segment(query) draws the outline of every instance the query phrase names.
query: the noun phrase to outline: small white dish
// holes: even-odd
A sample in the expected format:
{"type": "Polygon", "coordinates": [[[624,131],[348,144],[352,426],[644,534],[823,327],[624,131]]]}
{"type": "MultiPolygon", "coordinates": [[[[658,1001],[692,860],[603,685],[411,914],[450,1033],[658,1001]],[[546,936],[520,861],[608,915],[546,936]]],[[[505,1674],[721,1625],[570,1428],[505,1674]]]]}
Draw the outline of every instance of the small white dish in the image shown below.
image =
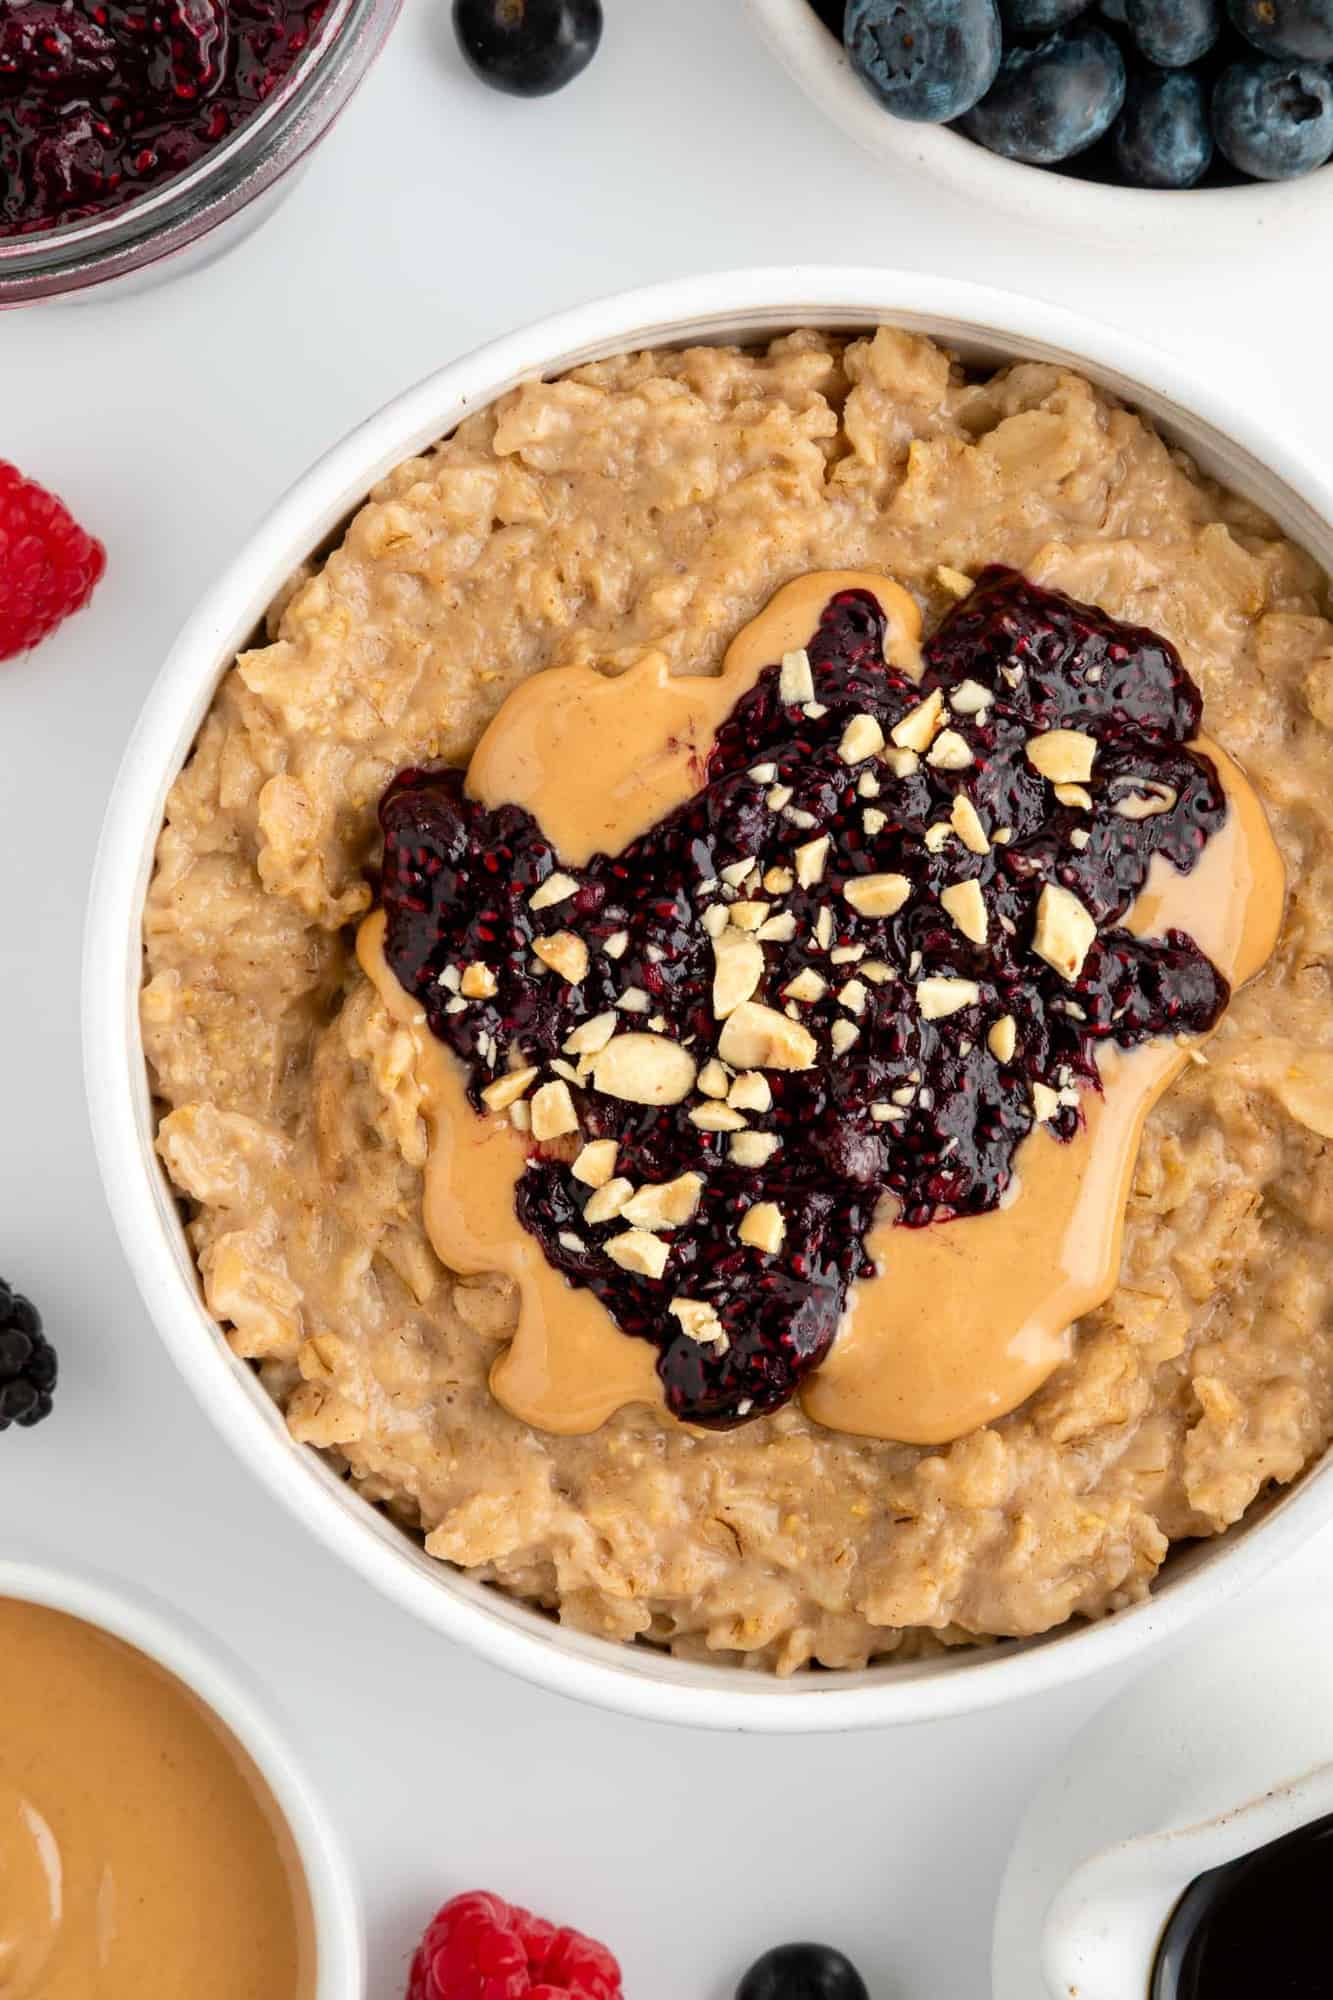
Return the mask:
{"type": "Polygon", "coordinates": [[[154,1151],[155,1123],[139,1026],[143,905],[167,792],[189,751],[221,675],[258,630],[279,587],[353,512],[381,476],[527,377],[553,374],[627,348],[767,338],[800,325],[850,331],[885,322],[934,336],[977,365],[1026,357],[1071,366],[1150,415],[1213,476],[1263,507],[1290,536],[1333,570],[1333,491],[1321,473],[1225,397],[1199,387],[1189,368],[1116,332],[1037,301],[957,281],[872,268],[793,267],[702,275],[594,302],[498,340],[443,368],[386,406],[322,458],[273,509],[185,626],[143,707],[110,801],[89,901],[82,991],[85,1061],[91,1120],[107,1198],[140,1289],[160,1334],[201,1403],[253,1473],[349,1563],[415,1615],[490,1660],[553,1690],[648,1719],[727,1729],[803,1732],[924,1721],[1027,1696],[1137,1654],[1250,1580],[1333,1517],[1333,1456],[1253,1511],[1238,1531],[1174,1555],[1151,1598],[1090,1625],[1070,1625],[1038,1639],[950,1650],[932,1659],[779,1680],[724,1664],[704,1664],[583,1634],[438,1561],[368,1504],[312,1449],[297,1446],[252,1368],[237,1360],[204,1304],[179,1208],[154,1151]]]}
{"type": "Polygon", "coordinates": [[[1333,226],[1333,164],[1297,181],[1178,191],[1115,187],[1004,159],[945,126],[925,125],[894,116],[876,101],[856,76],[840,43],[805,0],[747,0],[757,27],[788,73],[818,107],[862,146],[968,198],[1045,229],[1060,229],[1085,240],[1132,244],[1140,254],[1158,247],[1178,263],[1184,253],[1204,258],[1245,245],[1257,248],[1298,230],[1313,245],[1333,226]]]}
{"type": "Polygon", "coordinates": [[[291,1836],[309,1894],[315,1941],[316,1967],[315,2000],[366,2000],[366,1951],[362,1910],[357,1884],[330,1815],[267,1712],[263,1699],[211,1634],[191,1633],[172,1611],[98,1580],[31,1560],[0,1560],[0,1596],[59,1610],[120,1639],[171,1673],[211,1711],[248,1755],[267,1786],[291,1836]]]}
{"type": "Polygon", "coordinates": [[[1280,1601],[1261,1618],[1207,1631],[1176,1648],[1094,1718],[1040,1789],[1020,1828],[998,1901],[993,1938],[992,2000],[1146,2000],[1161,1933],[1180,1895],[1195,1877],[1333,1813],[1333,1715],[1327,1697],[1333,1666],[1333,1610],[1307,1601],[1280,1601]]]}

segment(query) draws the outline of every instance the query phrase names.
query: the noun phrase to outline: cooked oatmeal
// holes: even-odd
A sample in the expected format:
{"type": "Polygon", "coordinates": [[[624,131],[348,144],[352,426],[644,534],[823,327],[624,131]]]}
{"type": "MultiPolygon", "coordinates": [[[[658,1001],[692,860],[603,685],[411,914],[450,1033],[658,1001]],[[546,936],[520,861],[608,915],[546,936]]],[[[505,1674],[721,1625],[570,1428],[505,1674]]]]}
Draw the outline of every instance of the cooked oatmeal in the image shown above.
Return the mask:
{"type": "Polygon", "coordinates": [[[517,390],[383,482],[332,555],[274,608],[270,644],[243,656],[226,678],[169,804],[146,914],[145,1042],[163,1115],[159,1147],[185,1200],[208,1303],[283,1408],[294,1437],[325,1449],[435,1553],[592,1631],[788,1671],[991,1635],[1032,1633],[1142,1597],[1175,1538],[1221,1533],[1271,1484],[1293,1480],[1333,1432],[1329,1233],[1333,1228],[1333,1035],[1329,1025],[1333,842],[1328,733],[1333,724],[1333,633],[1324,578],[1252,508],[1208,484],[1141,421],[1066,372],[1027,363],[973,382],[931,343],[885,330],[846,346],[803,332],[756,354],[714,348],[620,358],[517,390]],[[812,569],[870,569],[908,586],[934,627],[971,574],[1002,563],[1172,639],[1205,696],[1205,725],[1260,787],[1286,863],[1290,898],[1276,955],[1149,1119],[1130,1200],[1119,1289],[1079,1325],[1070,1358],[1014,1413],[943,1447],[909,1447],[819,1427],[795,1404],[733,1431],[700,1433],[638,1403],[586,1435],[552,1435],[510,1416],[487,1387],[517,1319],[508,1281],[445,1271],[422,1224],[427,1131],[413,1037],[357,965],[351,928],[370,905],[381,792],[401,768],[435,760],[462,764],[508,691],[540,668],[586,664],[617,674],[658,654],[679,674],[716,673],[727,644],[785,582],[812,569]]]}

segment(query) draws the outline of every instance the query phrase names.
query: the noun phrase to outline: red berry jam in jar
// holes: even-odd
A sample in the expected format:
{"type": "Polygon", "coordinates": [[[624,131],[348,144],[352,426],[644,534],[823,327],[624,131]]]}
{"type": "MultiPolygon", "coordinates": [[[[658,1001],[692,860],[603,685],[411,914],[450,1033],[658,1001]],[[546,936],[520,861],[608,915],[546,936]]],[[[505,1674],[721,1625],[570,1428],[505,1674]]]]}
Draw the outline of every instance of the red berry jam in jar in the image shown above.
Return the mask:
{"type": "Polygon", "coordinates": [[[8,0],[0,10],[0,237],[32,234],[122,208],[193,166],[260,110],[296,65],[320,25],[329,0],[163,0],[119,5],[118,0],[8,0]]]}

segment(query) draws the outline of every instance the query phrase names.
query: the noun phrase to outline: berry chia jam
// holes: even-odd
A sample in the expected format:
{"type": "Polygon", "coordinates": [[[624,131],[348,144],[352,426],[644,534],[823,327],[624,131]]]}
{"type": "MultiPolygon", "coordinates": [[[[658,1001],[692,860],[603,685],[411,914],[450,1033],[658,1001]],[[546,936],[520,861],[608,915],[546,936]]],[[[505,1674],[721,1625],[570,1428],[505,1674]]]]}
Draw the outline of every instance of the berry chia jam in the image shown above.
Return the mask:
{"type": "Polygon", "coordinates": [[[920,683],[885,663],[883,610],[858,589],[832,596],[798,665],[806,684],[793,695],[787,662],[768,667],[722,725],[696,795],[617,855],[566,870],[527,811],[471,802],[459,771],[404,771],[382,800],[387,962],[465,1068],[472,1103],[519,1062],[568,1087],[579,1139],[535,1144],[516,1193],[517,1216],[572,1285],[591,1287],[623,1331],[653,1341],[669,1409],[690,1422],[726,1427],[780,1407],[829,1350],[852,1281],[871,1270],[863,1243],[879,1203],[890,1198],[904,1227],[936,1225],[996,1208],[1012,1183],[1015,1151],[1038,1121],[1065,1142],[1080,1128],[1080,1091],[1099,1088],[1097,1049],[1211,1028],[1229,999],[1228,982],[1183,932],[1139,939],[1121,924],[1157,857],[1188,873],[1227,813],[1215,768],[1187,743],[1198,732],[1202,699],[1168,641],[993,567],[925,644],[920,683]],[[693,1206],[668,1229],[662,1274],[622,1265],[616,1249],[633,1216],[588,1217],[589,1187],[572,1166],[581,1143],[615,1141],[615,1175],[638,1190],[697,1176],[693,1206]],[[602,1018],[607,1032],[660,1035],[689,1052],[698,1080],[681,1102],[642,1105],[597,1087],[583,1029],[602,1018]],[[726,1021],[715,1011],[721,937],[739,931],[762,947],[762,969],[746,1003],[726,1021]],[[798,1041],[791,1064],[729,1055],[728,1032],[750,1009],[798,1041]],[[741,1226],[758,1207],[776,1230],[741,1226]]]}
{"type": "Polygon", "coordinates": [[[285,79],[309,44],[327,10],[328,0],[161,0],[161,4],[112,4],[112,0],[4,0],[0,7],[0,234],[24,235],[119,209],[190,167],[254,115],[285,79]]]}

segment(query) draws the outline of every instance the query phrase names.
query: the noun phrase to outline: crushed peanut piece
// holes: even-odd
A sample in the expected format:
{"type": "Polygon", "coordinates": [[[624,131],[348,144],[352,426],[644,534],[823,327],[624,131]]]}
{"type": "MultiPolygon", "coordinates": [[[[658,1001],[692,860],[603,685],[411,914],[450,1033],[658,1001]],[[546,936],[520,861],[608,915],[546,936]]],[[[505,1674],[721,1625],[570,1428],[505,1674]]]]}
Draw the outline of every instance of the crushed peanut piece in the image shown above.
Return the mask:
{"type": "Polygon", "coordinates": [[[605,1246],[606,1252],[619,1267],[627,1271],[655,1279],[662,1278],[669,1255],[669,1244],[646,1230],[632,1228],[609,1240],[605,1246]]]}
{"type": "Polygon", "coordinates": [[[855,877],[845,883],[842,892],[844,898],[858,913],[868,917],[879,917],[892,915],[900,909],[911,894],[911,882],[906,876],[894,873],[882,873],[855,877]]]}
{"type": "Polygon", "coordinates": [[[746,1130],[735,1134],[729,1142],[729,1156],[733,1163],[743,1168],[756,1169],[765,1166],[780,1146],[781,1140],[775,1135],[746,1130]]]}
{"type": "Polygon", "coordinates": [[[731,1079],[724,1065],[715,1058],[711,1058],[700,1070],[697,1077],[697,1087],[702,1094],[712,1098],[725,1099],[729,1091],[731,1079]]]}
{"type": "Polygon", "coordinates": [[[728,1345],[727,1337],[721,1321],[714,1309],[705,1302],[678,1297],[670,1303],[668,1310],[678,1321],[684,1334],[701,1345],[711,1345],[725,1353],[728,1345]]]}
{"type": "Polygon", "coordinates": [[[949,695],[949,703],[954,713],[962,715],[981,715],[995,700],[994,691],[970,677],[957,684],[949,695]]]}
{"type": "Polygon", "coordinates": [[[555,871],[534,890],[529,898],[529,905],[534,911],[546,908],[565,900],[577,893],[578,884],[572,877],[562,871],[555,871]]]}
{"type": "Polygon", "coordinates": [[[560,931],[551,935],[536,937],[533,942],[533,950],[536,956],[569,984],[577,985],[587,976],[589,955],[585,941],[570,931],[560,931]]]}
{"type": "Polygon", "coordinates": [[[952,729],[945,729],[936,738],[927,755],[927,762],[934,768],[943,770],[956,771],[970,767],[974,760],[971,748],[962,735],[952,729]]]}
{"type": "Polygon", "coordinates": [[[823,878],[831,841],[828,834],[798,846],[792,855],[796,865],[796,877],[801,887],[808,888],[817,885],[823,878]]]}
{"type": "Polygon", "coordinates": [[[571,1174],[584,1184],[594,1189],[604,1187],[613,1178],[617,1157],[617,1142],[613,1139],[599,1139],[586,1143],[571,1165],[571,1174]]]}
{"type": "Polygon", "coordinates": [[[959,978],[946,976],[930,976],[920,981],[915,989],[918,1006],[923,1019],[932,1020],[946,1017],[980,1001],[980,989],[975,982],[959,978]]]}
{"type": "Polygon", "coordinates": [[[823,997],[827,989],[827,982],[812,967],[806,967],[781,989],[785,998],[808,1003],[816,1002],[823,997]]]}
{"type": "Polygon", "coordinates": [[[727,1102],[733,1108],[744,1111],[767,1112],[772,1108],[772,1091],[767,1079],[760,1071],[743,1071],[733,1082],[728,1093],[727,1102]]]}
{"type": "Polygon", "coordinates": [[[813,699],[814,685],[809,655],[805,649],[796,649],[783,655],[780,668],[779,695],[783,705],[798,706],[813,699]]]}
{"type": "Polygon", "coordinates": [[[696,1173],[687,1172],[666,1183],[642,1185],[626,1203],[622,1212],[629,1223],[657,1230],[672,1229],[690,1220],[696,1211],[704,1183],[702,1177],[696,1173]]]}
{"type": "Polygon", "coordinates": [[[988,932],[988,913],[980,885],[975,879],[970,878],[950,885],[940,893],[940,903],[962,934],[975,944],[980,945],[986,943],[988,932]]]}
{"type": "Polygon", "coordinates": [[[695,1084],[696,1064],[688,1051],[668,1037],[647,1033],[628,1033],[615,1038],[593,1058],[593,1083],[597,1091],[624,1101],[647,1105],[663,1105],[681,1102],[687,1097],[695,1084]]]}
{"type": "Polygon", "coordinates": [[[955,795],[951,809],[950,824],[964,845],[973,853],[984,854],[990,850],[990,842],[972,800],[963,792],[955,795]]]}
{"type": "Polygon", "coordinates": [[[540,1142],[578,1131],[578,1118],[568,1085],[562,1079],[541,1086],[534,1094],[531,1101],[532,1134],[540,1142]]]}
{"type": "Polygon", "coordinates": [[[1088,951],[1097,934],[1096,922],[1077,897],[1063,887],[1047,883],[1043,888],[1038,903],[1032,949],[1070,984],[1078,978],[1088,951]]]}
{"type": "Polygon", "coordinates": [[[769,1255],[775,1255],[781,1250],[786,1231],[785,1219],[779,1206],[772,1202],[761,1202],[751,1207],[741,1221],[738,1231],[740,1241],[769,1255]]]}
{"type": "Polygon", "coordinates": [[[746,1121],[739,1112],[727,1104],[713,1100],[696,1107],[689,1114],[690,1122],[699,1130],[709,1132],[734,1132],[744,1129],[746,1121]]]}
{"type": "Polygon", "coordinates": [[[942,691],[937,687],[930,695],[907,712],[890,731],[891,741],[899,748],[922,752],[929,748],[942,724],[944,708],[942,691]]]}
{"type": "Polygon", "coordinates": [[[1097,749],[1097,739],[1086,732],[1063,729],[1054,729],[1031,737],[1026,744],[1026,759],[1042,776],[1054,783],[1084,783],[1091,777],[1097,749]]]}
{"type": "Polygon", "coordinates": [[[1060,1107],[1060,1098],[1058,1093],[1043,1082],[1037,1081],[1032,1086],[1032,1103],[1035,1120],[1039,1123],[1044,1123],[1054,1118],[1060,1107]]]}
{"type": "Polygon", "coordinates": [[[566,1054],[582,1056],[598,1053],[610,1040],[619,1026],[615,1010],[607,1010],[591,1017],[577,1026],[565,1040],[562,1046],[566,1054]]]}
{"type": "Polygon", "coordinates": [[[491,1111],[503,1111],[523,1097],[538,1075],[538,1067],[532,1066],[515,1070],[497,1079],[482,1090],[481,1097],[491,1111]]]}
{"type": "Polygon", "coordinates": [[[774,1009],[747,999],[727,1015],[719,1038],[718,1054],[737,1069],[766,1068],[801,1070],[813,1067],[818,1051],[814,1037],[802,1026],[774,1009]]]}
{"type": "Polygon", "coordinates": [[[583,1214],[584,1220],[591,1225],[609,1221],[618,1216],[634,1193],[632,1181],[623,1177],[610,1179],[595,1191],[584,1207],[583,1214]]]}
{"type": "Polygon", "coordinates": [[[1016,1024],[1013,1015],[1005,1015],[996,1020],[988,1030],[986,1039],[989,1051],[996,1061],[1006,1065],[1012,1061],[1016,1047],[1016,1024]]]}
{"type": "Polygon", "coordinates": [[[858,713],[848,721],[839,743],[838,754],[842,762],[852,765],[862,762],[879,752],[884,746],[885,740],[879,721],[870,713],[858,713]]]}
{"type": "Polygon", "coordinates": [[[712,986],[712,1005],[715,1018],[726,1019],[738,1006],[751,999],[764,973],[764,953],[758,940],[741,930],[727,929],[713,940],[715,964],[712,986]]]}

